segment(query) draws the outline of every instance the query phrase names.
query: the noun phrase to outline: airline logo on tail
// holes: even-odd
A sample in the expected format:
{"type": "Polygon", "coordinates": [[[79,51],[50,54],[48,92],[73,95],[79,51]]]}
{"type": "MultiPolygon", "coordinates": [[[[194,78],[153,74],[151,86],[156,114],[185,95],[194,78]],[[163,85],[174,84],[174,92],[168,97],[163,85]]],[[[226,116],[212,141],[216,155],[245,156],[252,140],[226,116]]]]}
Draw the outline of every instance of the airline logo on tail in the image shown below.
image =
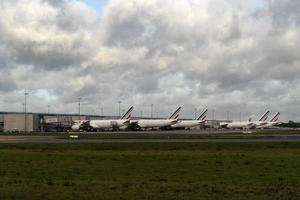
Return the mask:
{"type": "Polygon", "coordinates": [[[180,107],[168,118],[171,119],[178,119],[180,110],[181,110],[181,107],[180,107]]]}
{"type": "Polygon", "coordinates": [[[207,108],[197,119],[198,120],[204,121],[206,119],[208,110],[207,108]]]}
{"type": "Polygon", "coordinates": [[[131,118],[132,112],[134,107],[133,106],[129,108],[129,110],[119,119],[126,120],[127,120],[131,118]]]}
{"type": "Polygon", "coordinates": [[[266,111],[259,120],[261,122],[265,122],[268,118],[268,114],[269,116],[270,111],[266,111]]]}
{"type": "Polygon", "coordinates": [[[279,118],[280,112],[277,112],[274,116],[270,121],[271,122],[277,122],[279,118]]]}

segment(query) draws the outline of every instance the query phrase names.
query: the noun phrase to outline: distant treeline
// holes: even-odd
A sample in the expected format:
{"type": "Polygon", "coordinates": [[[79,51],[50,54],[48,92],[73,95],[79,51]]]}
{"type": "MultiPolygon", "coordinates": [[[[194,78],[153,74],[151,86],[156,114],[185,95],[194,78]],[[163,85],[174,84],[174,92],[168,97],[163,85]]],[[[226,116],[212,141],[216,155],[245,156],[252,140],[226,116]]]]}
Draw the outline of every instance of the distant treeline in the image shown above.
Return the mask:
{"type": "Polygon", "coordinates": [[[283,123],[279,125],[280,127],[295,128],[300,128],[300,122],[289,121],[288,123],[283,123]]]}

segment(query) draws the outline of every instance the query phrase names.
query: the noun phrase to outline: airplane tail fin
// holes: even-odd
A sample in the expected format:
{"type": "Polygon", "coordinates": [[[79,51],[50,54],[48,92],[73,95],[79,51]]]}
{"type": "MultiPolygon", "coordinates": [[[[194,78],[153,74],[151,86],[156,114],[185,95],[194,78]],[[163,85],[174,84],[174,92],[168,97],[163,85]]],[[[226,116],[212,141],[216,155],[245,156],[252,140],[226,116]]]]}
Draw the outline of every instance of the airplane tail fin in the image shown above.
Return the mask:
{"type": "Polygon", "coordinates": [[[207,108],[197,119],[198,120],[200,120],[204,121],[206,119],[208,110],[207,108]]]}
{"type": "Polygon", "coordinates": [[[260,122],[265,121],[268,119],[268,114],[269,116],[270,111],[266,111],[259,119],[260,122]]]}
{"type": "Polygon", "coordinates": [[[133,106],[129,108],[128,111],[119,119],[125,120],[130,119],[132,114],[133,109],[134,107],[133,106]]]}
{"type": "Polygon", "coordinates": [[[181,107],[180,107],[168,118],[171,119],[178,119],[180,110],[181,110],[181,107]]]}
{"type": "Polygon", "coordinates": [[[277,122],[279,118],[280,112],[277,112],[272,118],[270,121],[271,122],[277,122]]]}

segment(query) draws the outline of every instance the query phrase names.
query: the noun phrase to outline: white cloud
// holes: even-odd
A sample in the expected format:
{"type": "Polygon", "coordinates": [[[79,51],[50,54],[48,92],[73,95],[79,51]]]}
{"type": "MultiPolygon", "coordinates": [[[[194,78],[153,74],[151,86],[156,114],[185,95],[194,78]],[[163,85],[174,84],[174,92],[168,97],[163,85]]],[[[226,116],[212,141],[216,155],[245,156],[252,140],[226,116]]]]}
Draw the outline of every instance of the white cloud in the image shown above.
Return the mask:
{"type": "Polygon", "coordinates": [[[4,0],[0,2],[1,15],[0,24],[0,70],[2,77],[0,81],[0,100],[1,110],[19,110],[24,89],[31,89],[31,110],[42,111],[51,103],[53,112],[76,112],[76,102],[78,97],[83,97],[85,112],[93,114],[101,102],[107,114],[115,114],[118,100],[122,100],[123,107],[133,104],[137,107],[137,113],[141,110],[149,110],[149,104],[154,103],[162,115],[166,115],[178,105],[184,106],[183,117],[193,117],[193,107],[214,109],[221,119],[225,117],[227,109],[234,113],[258,114],[267,108],[284,113],[284,119],[300,119],[295,113],[299,112],[299,94],[298,90],[300,70],[300,56],[296,53],[300,50],[299,29],[300,17],[295,0],[284,1],[274,0],[261,0],[254,4],[250,0],[239,2],[228,0],[222,2],[215,0],[180,0],[175,2],[168,0],[111,0],[99,18],[91,8],[80,1],[72,0],[18,0],[14,1],[4,0]]]}

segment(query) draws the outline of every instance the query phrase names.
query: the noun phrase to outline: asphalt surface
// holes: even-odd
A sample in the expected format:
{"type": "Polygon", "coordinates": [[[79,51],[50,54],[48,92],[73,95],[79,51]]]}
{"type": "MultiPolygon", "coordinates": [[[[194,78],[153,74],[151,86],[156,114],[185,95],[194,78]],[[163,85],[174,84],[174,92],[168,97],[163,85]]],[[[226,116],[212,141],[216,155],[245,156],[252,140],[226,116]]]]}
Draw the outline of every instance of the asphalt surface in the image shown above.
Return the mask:
{"type": "MultiPolygon", "coordinates": [[[[163,130],[145,131],[126,131],[114,132],[110,131],[94,132],[88,132],[91,134],[116,134],[114,133],[121,134],[125,134],[123,135],[130,134],[143,134],[156,135],[163,134],[182,135],[186,134],[191,135],[196,135],[215,134],[221,134],[232,133],[236,133],[238,134],[242,132],[241,130],[228,130],[226,129],[222,130],[218,130],[213,129],[209,130],[168,130],[163,130]]],[[[79,134],[86,134],[83,132],[72,132],[70,133],[79,134]]],[[[256,130],[252,130],[253,133],[257,132],[256,130]]],[[[300,135],[300,130],[299,133],[300,135]]]]}
{"type": "Polygon", "coordinates": [[[241,135],[239,136],[223,136],[220,138],[214,138],[192,139],[151,139],[153,138],[134,139],[119,138],[113,139],[80,139],[81,136],[79,134],[78,138],[62,138],[58,136],[0,136],[0,143],[4,144],[5,143],[15,144],[20,143],[79,143],[100,143],[98,144],[105,143],[207,143],[226,142],[230,143],[237,142],[245,143],[258,142],[300,142],[300,135],[285,135],[251,136],[252,135],[246,136],[241,135]]]}

